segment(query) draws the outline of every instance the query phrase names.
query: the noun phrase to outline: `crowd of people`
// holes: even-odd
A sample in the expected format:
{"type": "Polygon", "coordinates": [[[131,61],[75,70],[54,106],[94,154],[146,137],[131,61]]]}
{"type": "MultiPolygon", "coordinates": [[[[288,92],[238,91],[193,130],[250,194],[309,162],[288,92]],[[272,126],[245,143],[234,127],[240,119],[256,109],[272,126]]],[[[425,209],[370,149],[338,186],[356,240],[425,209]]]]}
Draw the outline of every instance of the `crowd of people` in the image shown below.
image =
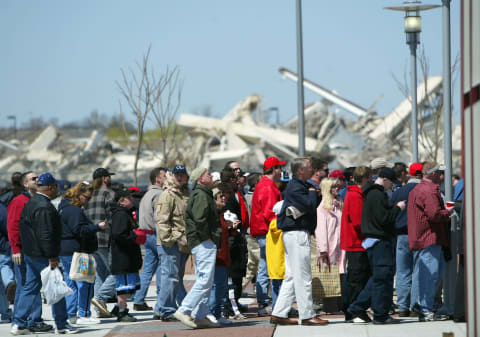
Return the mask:
{"type": "MultiPolygon", "coordinates": [[[[137,320],[128,307],[128,301],[133,301],[132,311],[151,311],[153,320],[179,321],[191,328],[217,328],[245,318],[248,307],[239,301],[246,286],[254,284],[258,317],[269,316],[271,323],[282,325],[327,325],[329,320],[320,317],[319,312],[343,313],[346,323],[394,324],[402,321],[391,316],[396,310],[400,317],[417,316],[419,321],[432,321],[452,318],[440,310],[442,282],[446,262],[458,253],[461,266],[464,252],[452,252],[449,232],[452,214],[462,213],[463,179],[455,176],[455,203],[446,202],[441,191],[444,167],[432,162],[391,164],[383,158],[376,158],[368,165],[329,172],[328,162],[315,158],[295,158],[288,169],[285,162],[271,156],[264,161],[263,172],[244,172],[237,161],[228,161],[220,172],[210,172],[209,168],[199,167],[189,172],[181,163],[172,168],[158,167],[150,172],[150,185],[147,190],[112,182],[115,173],[100,167],[93,172],[92,181],[82,181],[72,186],[58,180],[50,173],[17,172],[12,175],[12,188],[0,194],[0,323],[12,323],[11,335],[19,335],[52,331],[58,334],[78,333],[82,326],[101,324],[100,318],[115,318],[119,322],[133,322],[137,320]],[[42,320],[41,271],[47,267],[61,269],[65,282],[74,292],[52,305],[54,327],[42,320]],[[188,292],[183,281],[188,256],[194,256],[195,282],[188,292]],[[74,277],[80,256],[88,256],[85,270],[95,276],[91,279],[74,277]],[[151,308],[146,301],[147,290],[154,276],[156,284],[156,304],[151,308]]],[[[458,292],[454,320],[465,320],[463,293],[458,292]]]]}

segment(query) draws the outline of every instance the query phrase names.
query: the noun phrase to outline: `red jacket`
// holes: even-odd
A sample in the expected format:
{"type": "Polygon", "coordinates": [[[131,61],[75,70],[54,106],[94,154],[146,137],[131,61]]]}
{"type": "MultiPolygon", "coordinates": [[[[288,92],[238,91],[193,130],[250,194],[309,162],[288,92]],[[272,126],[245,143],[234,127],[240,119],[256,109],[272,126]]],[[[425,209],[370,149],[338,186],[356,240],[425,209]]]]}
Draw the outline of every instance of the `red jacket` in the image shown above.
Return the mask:
{"type": "Polygon", "coordinates": [[[445,209],[444,202],[441,195],[439,186],[431,181],[423,179],[410,193],[408,198],[407,213],[408,230],[409,246],[410,250],[415,251],[421,250],[433,244],[449,247],[449,235],[450,213],[445,209]]]}
{"type": "Polygon", "coordinates": [[[276,217],[273,211],[273,207],[277,202],[282,200],[280,191],[272,180],[265,176],[257,183],[253,195],[250,222],[250,234],[255,237],[265,235],[268,233],[270,222],[276,217]]]}
{"type": "Polygon", "coordinates": [[[360,245],[365,238],[362,234],[361,229],[361,219],[364,196],[360,187],[356,185],[347,185],[347,191],[342,211],[340,241],[341,249],[347,251],[365,251],[365,249],[360,245]]]}
{"type": "Polygon", "coordinates": [[[11,201],[8,206],[7,211],[7,228],[9,239],[10,245],[12,250],[12,254],[16,254],[21,253],[21,244],[19,228],[20,215],[25,205],[30,199],[26,194],[20,194],[11,201]]]}

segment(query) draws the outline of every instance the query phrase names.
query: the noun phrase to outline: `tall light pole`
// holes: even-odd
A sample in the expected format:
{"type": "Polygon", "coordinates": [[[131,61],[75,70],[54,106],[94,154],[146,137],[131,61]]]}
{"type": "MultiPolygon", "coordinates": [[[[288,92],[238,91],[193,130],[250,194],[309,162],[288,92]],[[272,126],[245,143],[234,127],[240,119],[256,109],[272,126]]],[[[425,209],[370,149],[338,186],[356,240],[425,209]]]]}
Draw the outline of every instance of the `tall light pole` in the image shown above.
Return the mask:
{"type": "Polygon", "coordinates": [[[304,109],[304,87],[303,66],[303,52],[302,29],[302,19],[301,0],[296,0],[296,19],[297,41],[297,71],[298,75],[297,88],[298,112],[298,133],[299,141],[298,146],[299,152],[299,156],[305,156],[305,132],[304,109]]]}
{"type": "Polygon", "coordinates": [[[15,115],[10,115],[6,117],[8,118],[6,119],[12,120],[13,122],[13,128],[14,134],[14,138],[17,138],[17,124],[16,122],[17,120],[15,115]]]}
{"type": "Polygon", "coordinates": [[[443,98],[444,120],[444,145],[445,171],[445,196],[446,200],[453,200],[452,185],[452,144],[451,107],[451,50],[450,27],[450,0],[442,0],[443,25],[443,98]]]}
{"type": "Polygon", "coordinates": [[[406,1],[402,4],[404,5],[385,7],[385,9],[397,11],[405,11],[404,26],[406,37],[406,43],[410,46],[411,64],[411,95],[412,111],[411,115],[412,143],[412,161],[417,163],[419,159],[418,152],[418,122],[417,99],[417,81],[416,54],[417,46],[420,42],[421,22],[420,11],[427,10],[441,6],[435,5],[422,5],[420,1],[406,1]]]}

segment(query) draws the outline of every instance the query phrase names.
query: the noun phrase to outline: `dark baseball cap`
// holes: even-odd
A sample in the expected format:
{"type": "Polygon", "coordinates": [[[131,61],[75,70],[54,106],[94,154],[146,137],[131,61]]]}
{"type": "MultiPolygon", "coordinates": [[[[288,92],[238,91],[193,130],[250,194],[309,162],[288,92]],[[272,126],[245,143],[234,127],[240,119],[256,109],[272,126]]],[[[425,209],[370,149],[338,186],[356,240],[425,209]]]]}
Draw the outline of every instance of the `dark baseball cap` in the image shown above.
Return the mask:
{"type": "Polygon", "coordinates": [[[393,182],[394,184],[398,184],[399,182],[396,177],[395,173],[393,169],[388,167],[382,167],[380,171],[378,175],[378,176],[382,178],[386,178],[393,182]]]}
{"type": "Polygon", "coordinates": [[[108,169],[102,168],[97,168],[93,173],[93,179],[95,179],[103,177],[115,175],[115,173],[109,172],[108,169]]]}
{"type": "Polygon", "coordinates": [[[39,186],[48,186],[59,183],[59,181],[55,179],[51,173],[47,172],[42,174],[37,178],[37,180],[36,184],[39,186]]]}
{"type": "Polygon", "coordinates": [[[182,173],[187,174],[187,171],[184,165],[177,165],[173,168],[172,172],[173,174],[182,173]]]}
{"type": "Polygon", "coordinates": [[[115,194],[114,199],[117,203],[121,198],[125,198],[129,196],[133,196],[131,195],[135,193],[135,192],[136,191],[132,190],[126,188],[122,188],[122,189],[115,191],[115,194]]]}

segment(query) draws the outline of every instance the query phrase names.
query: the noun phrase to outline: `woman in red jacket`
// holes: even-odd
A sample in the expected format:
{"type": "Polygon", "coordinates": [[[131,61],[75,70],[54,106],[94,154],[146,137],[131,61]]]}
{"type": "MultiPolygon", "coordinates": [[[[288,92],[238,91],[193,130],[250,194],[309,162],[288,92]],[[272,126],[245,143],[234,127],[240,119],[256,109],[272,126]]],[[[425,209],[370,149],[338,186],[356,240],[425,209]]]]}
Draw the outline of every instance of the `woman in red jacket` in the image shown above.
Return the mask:
{"type": "Polygon", "coordinates": [[[363,201],[362,187],[371,178],[371,169],[361,165],[354,170],[353,175],[355,184],[347,186],[347,192],[344,202],[341,223],[340,242],[340,246],[342,250],[346,251],[347,267],[346,278],[342,293],[343,307],[346,322],[352,321],[351,314],[347,313],[347,308],[358,296],[366,284],[371,274],[368,258],[366,251],[361,245],[364,238],[361,231],[361,220],[363,201]]]}

